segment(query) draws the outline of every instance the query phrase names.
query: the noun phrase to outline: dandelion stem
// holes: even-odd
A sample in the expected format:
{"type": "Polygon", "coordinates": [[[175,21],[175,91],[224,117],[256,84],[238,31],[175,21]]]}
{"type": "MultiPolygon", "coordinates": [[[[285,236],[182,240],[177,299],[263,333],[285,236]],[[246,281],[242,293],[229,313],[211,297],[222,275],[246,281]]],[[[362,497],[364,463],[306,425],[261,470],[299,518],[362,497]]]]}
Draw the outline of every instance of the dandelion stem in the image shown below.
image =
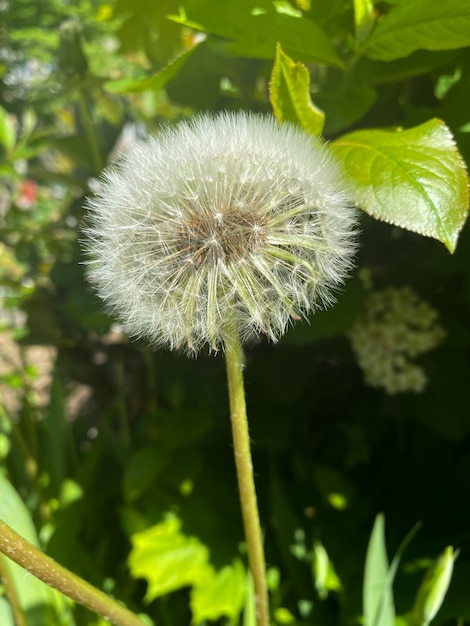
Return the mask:
{"type": "Polygon", "coordinates": [[[98,589],[60,565],[33,545],[24,539],[0,519],[0,551],[29,572],[50,586],[60,591],[77,602],[104,617],[117,626],[144,626],[143,622],[133,613],[98,589]]]}
{"type": "Polygon", "coordinates": [[[237,330],[232,327],[227,330],[225,350],[234,451],[237,474],[239,493],[250,567],[254,583],[257,622],[257,626],[269,626],[269,612],[265,562],[260,522],[253,473],[248,427],[243,377],[243,356],[239,334],[237,330]]]}

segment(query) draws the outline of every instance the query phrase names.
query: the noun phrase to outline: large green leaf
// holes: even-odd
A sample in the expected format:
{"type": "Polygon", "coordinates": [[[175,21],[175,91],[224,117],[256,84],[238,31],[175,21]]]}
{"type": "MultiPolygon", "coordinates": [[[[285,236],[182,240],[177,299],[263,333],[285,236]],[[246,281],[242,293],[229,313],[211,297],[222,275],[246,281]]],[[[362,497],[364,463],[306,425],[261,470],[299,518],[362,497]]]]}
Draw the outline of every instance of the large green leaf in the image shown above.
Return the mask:
{"type": "Polygon", "coordinates": [[[135,534],[132,538],[133,547],[129,557],[128,562],[132,575],[137,578],[143,578],[147,580],[148,584],[146,599],[148,603],[157,597],[186,586],[195,585],[211,577],[212,569],[209,563],[209,549],[195,537],[186,536],[181,531],[181,520],[174,516],[169,516],[166,520],[139,533],[135,534]]]}
{"type": "Polygon", "coordinates": [[[368,41],[364,53],[371,58],[388,61],[406,56],[419,49],[436,50],[446,50],[460,48],[470,45],[470,3],[466,0],[448,0],[441,2],[426,0],[408,0],[401,3],[382,19],[368,41]]]}
{"type": "MultiPolygon", "coordinates": [[[[0,558],[4,560],[17,596],[21,610],[29,626],[44,626],[44,624],[54,624],[58,626],[73,626],[74,622],[68,607],[69,602],[64,596],[48,586],[40,580],[31,575],[25,574],[25,570],[15,563],[0,554],[0,558]]],[[[28,541],[38,547],[37,535],[28,510],[15,490],[5,476],[0,473],[0,518],[28,541]]],[[[6,610],[5,606],[0,611],[1,616],[6,610]]],[[[1,621],[2,626],[5,622],[1,621]]]]}
{"type": "Polygon", "coordinates": [[[375,130],[358,131],[345,135],[330,145],[343,163],[345,171],[352,181],[354,199],[363,210],[376,218],[441,241],[452,253],[455,249],[459,233],[467,217],[469,200],[468,177],[464,163],[456,147],[450,131],[442,121],[435,119],[408,130],[385,131],[375,130]]]}
{"type": "Polygon", "coordinates": [[[270,98],[274,113],[279,122],[290,121],[300,125],[306,132],[315,136],[319,136],[323,129],[325,114],[313,104],[310,97],[310,74],[304,64],[295,62],[287,55],[283,51],[280,44],[277,44],[275,61],[273,67],[270,86],[270,98]]]}
{"type": "Polygon", "coordinates": [[[363,595],[364,626],[395,626],[395,614],[387,554],[385,545],[384,518],[383,514],[379,514],[376,519],[369,542],[366,559],[364,580],[363,595]]]}
{"type": "Polygon", "coordinates": [[[222,2],[214,2],[214,0],[194,0],[181,9],[179,14],[167,16],[172,20],[217,36],[227,40],[226,51],[231,55],[268,59],[272,59],[275,55],[276,43],[279,42],[287,52],[303,60],[313,61],[329,65],[344,66],[326,34],[310,19],[297,16],[295,11],[285,11],[280,3],[274,3],[269,0],[260,0],[254,4],[251,0],[226,0],[222,2]]]}

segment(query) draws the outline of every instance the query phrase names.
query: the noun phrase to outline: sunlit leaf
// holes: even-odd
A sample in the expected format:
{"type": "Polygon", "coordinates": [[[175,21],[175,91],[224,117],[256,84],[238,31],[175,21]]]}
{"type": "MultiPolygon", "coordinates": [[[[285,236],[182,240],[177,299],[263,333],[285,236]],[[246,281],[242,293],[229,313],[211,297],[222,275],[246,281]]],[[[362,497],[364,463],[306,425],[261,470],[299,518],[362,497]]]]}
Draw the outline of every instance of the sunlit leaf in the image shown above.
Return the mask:
{"type": "Polygon", "coordinates": [[[209,549],[195,537],[184,535],[181,531],[181,522],[177,517],[171,516],[163,522],[136,534],[132,538],[133,547],[128,560],[131,573],[134,577],[147,579],[148,584],[146,599],[149,602],[157,597],[186,586],[195,585],[211,577],[212,569],[209,563],[209,549]]]}
{"type": "Polygon", "coordinates": [[[296,620],[293,614],[287,608],[283,607],[278,607],[275,611],[274,615],[275,623],[281,626],[286,625],[295,624],[296,620]]]}
{"type": "Polygon", "coordinates": [[[354,0],[354,13],[355,31],[356,39],[359,44],[363,43],[369,35],[373,27],[375,21],[373,4],[371,0],[354,0]]]}
{"type": "Polygon", "coordinates": [[[458,236],[467,217],[469,205],[468,177],[464,163],[456,147],[450,131],[442,121],[435,119],[421,125],[407,130],[386,131],[378,130],[358,131],[345,135],[330,145],[343,163],[344,169],[354,185],[354,199],[363,210],[378,219],[439,240],[453,253],[456,247],[458,236]]]}
{"type": "Polygon", "coordinates": [[[7,153],[12,153],[15,146],[16,140],[16,132],[14,123],[13,119],[7,111],[2,107],[0,107],[0,143],[4,148],[7,153]]]}
{"type": "Polygon", "coordinates": [[[434,561],[429,568],[426,573],[418,591],[412,613],[413,617],[413,622],[418,626],[427,626],[434,618],[441,606],[448,589],[452,575],[454,562],[457,555],[452,546],[448,546],[434,561]]]}
{"type": "Polygon", "coordinates": [[[341,589],[341,582],[336,573],[332,562],[323,544],[318,540],[314,542],[313,548],[312,573],[315,588],[321,600],[322,599],[326,599],[330,591],[337,591],[341,589]]]}
{"type": "Polygon", "coordinates": [[[9,603],[5,597],[0,597],[0,623],[3,626],[16,626],[10,607],[9,603]]]}
{"type": "Polygon", "coordinates": [[[460,48],[470,45],[470,3],[466,0],[447,0],[443,2],[431,2],[427,0],[415,0],[402,2],[380,21],[367,43],[365,54],[372,58],[387,61],[406,56],[418,49],[437,50],[444,50],[460,48]]]}
{"type": "Polygon", "coordinates": [[[270,98],[274,113],[279,122],[289,121],[300,125],[308,133],[317,136],[321,134],[324,122],[324,113],[313,104],[310,97],[310,74],[304,64],[295,62],[287,55],[283,51],[279,43],[276,48],[276,56],[272,71],[270,89],[270,98]]]}
{"type": "Polygon", "coordinates": [[[233,623],[236,623],[244,605],[246,592],[246,572],[241,562],[237,559],[231,566],[227,566],[216,572],[202,584],[195,585],[191,593],[191,608],[193,616],[193,620],[197,625],[205,620],[216,620],[225,616],[233,623]]]}
{"type": "Polygon", "coordinates": [[[322,465],[318,465],[314,472],[315,483],[323,498],[336,510],[343,510],[347,509],[353,496],[354,488],[349,479],[342,473],[328,466],[322,465]]]}
{"type": "Polygon", "coordinates": [[[364,626],[395,626],[395,614],[391,584],[389,576],[389,567],[385,543],[384,522],[384,517],[381,513],[376,519],[368,545],[365,567],[363,594],[364,626]]]}
{"type": "Polygon", "coordinates": [[[255,601],[254,586],[252,577],[250,572],[247,572],[246,582],[247,588],[247,592],[245,598],[245,605],[243,615],[243,626],[256,626],[256,618],[255,601]]]}

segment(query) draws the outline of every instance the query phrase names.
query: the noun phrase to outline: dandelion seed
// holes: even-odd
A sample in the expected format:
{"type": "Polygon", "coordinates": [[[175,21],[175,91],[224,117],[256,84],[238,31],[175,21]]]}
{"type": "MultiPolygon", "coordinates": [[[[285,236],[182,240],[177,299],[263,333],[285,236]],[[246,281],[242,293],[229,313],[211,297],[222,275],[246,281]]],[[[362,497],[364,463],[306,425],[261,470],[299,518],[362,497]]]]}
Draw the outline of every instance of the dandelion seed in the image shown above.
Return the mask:
{"type": "Polygon", "coordinates": [[[224,113],[214,117],[205,116],[162,130],[158,136],[135,144],[116,164],[105,171],[96,196],[88,201],[90,225],[88,229],[89,276],[103,300],[131,335],[146,337],[154,344],[196,353],[206,345],[215,350],[225,348],[228,320],[238,331],[243,342],[263,334],[273,341],[280,339],[292,321],[332,302],[334,290],[341,284],[351,267],[355,246],[355,209],[351,206],[339,169],[325,146],[288,124],[279,127],[273,119],[256,115],[224,113]]]}

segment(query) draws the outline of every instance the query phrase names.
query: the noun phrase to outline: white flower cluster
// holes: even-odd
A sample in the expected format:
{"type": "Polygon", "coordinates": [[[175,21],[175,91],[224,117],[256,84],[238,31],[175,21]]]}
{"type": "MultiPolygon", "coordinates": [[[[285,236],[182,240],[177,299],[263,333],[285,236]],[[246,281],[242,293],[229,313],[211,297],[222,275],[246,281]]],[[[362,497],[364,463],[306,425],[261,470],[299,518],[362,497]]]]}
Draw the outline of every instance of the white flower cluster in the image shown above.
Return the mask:
{"type": "Polygon", "coordinates": [[[88,201],[90,227],[88,231],[89,276],[101,296],[131,334],[146,337],[154,344],[196,353],[205,345],[215,350],[224,348],[229,328],[237,328],[243,341],[263,333],[275,342],[284,333],[291,321],[333,301],[332,290],[341,284],[351,266],[355,247],[356,212],[349,201],[340,172],[326,147],[291,124],[277,125],[275,119],[246,113],[223,113],[214,117],[204,116],[161,131],[156,137],[134,144],[116,164],[105,171],[96,196],[88,201]]]}
{"type": "Polygon", "coordinates": [[[410,287],[390,288],[372,293],[367,299],[363,311],[349,332],[349,337],[359,364],[364,372],[366,383],[374,387],[383,387],[388,394],[393,394],[409,391],[417,393],[422,392],[427,382],[425,371],[411,359],[434,348],[442,342],[446,332],[436,323],[438,313],[427,302],[420,300],[410,287]]]}

